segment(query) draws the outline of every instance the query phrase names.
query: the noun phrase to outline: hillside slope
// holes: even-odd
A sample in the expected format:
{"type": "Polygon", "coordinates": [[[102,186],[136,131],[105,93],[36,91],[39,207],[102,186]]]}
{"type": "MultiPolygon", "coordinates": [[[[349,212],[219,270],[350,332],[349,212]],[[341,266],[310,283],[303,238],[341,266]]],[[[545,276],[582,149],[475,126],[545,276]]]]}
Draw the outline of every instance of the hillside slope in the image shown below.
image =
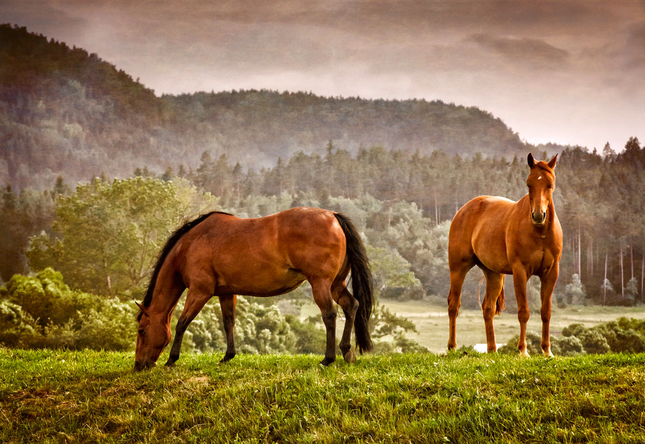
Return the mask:
{"type": "Polygon", "coordinates": [[[168,167],[196,167],[203,152],[209,150],[214,157],[225,153],[231,162],[254,168],[273,165],[279,157],[286,158],[298,151],[323,152],[331,139],[336,147],[356,153],[360,146],[381,145],[385,148],[426,154],[438,149],[467,156],[476,153],[509,157],[526,152],[527,146],[501,120],[477,108],[420,100],[395,101],[319,97],[312,94],[262,91],[240,91],[157,97],[154,92],[96,55],[11,25],[0,25],[0,184],[11,183],[16,187],[50,187],[59,173],[72,182],[87,179],[102,172],[109,176],[129,176],[136,167],[145,166],[161,172],[168,167]]]}
{"type": "Polygon", "coordinates": [[[619,442],[642,442],[645,438],[645,354],[616,354],[552,359],[454,353],[447,356],[394,354],[383,356],[361,356],[353,366],[338,361],[328,367],[318,366],[319,356],[240,355],[225,365],[216,364],[221,355],[183,355],[175,368],[156,368],[146,372],[132,372],[133,356],[129,353],[28,351],[0,349],[0,441],[5,442],[230,442],[466,442],[470,443],[619,442]]]}

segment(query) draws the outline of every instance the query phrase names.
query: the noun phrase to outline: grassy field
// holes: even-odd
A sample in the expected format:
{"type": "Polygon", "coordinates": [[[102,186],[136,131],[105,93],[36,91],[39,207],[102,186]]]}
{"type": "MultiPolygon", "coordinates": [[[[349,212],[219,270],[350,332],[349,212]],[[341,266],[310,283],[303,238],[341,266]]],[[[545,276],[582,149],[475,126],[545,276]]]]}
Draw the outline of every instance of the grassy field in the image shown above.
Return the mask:
{"type": "Polygon", "coordinates": [[[26,351],[0,349],[0,443],[36,442],[112,442],[116,443],[155,442],[500,442],[645,442],[645,355],[605,355],[549,359],[477,354],[361,356],[354,366],[339,361],[325,368],[317,364],[321,356],[239,356],[225,365],[216,365],[220,355],[184,355],[175,369],[160,368],[134,374],[132,353],[26,351]]]}
{"type": "MultiPolygon", "coordinates": [[[[412,334],[408,336],[435,353],[445,352],[447,347],[449,323],[447,309],[447,304],[422,301],[410,301],[402,302],[385,300],[381,302],[393,312],[411,320],[417,328],[418,334],[412,334]]],[[[581,323],[588,327],[615,320],[622,316],[630,318],[645,319],[645,306],[633,307],[569,306],[565,308],[554,307],[552,312],[551,327],[551,335],[560,335],[563,328],[573,323],[581,323]]],[[[461,309],[457,322],[457,338],[458,346],[473,346],[477,344],[486,344],[486,338],[483,317],[480,310],[465,310],[461,309]]],[[[514,336],[519,334],[519,323],[517,319],[517,313],[510,310],[504,310],[500,316],[496,316],[494,321],[497,343],[505,343],[514,336]]],[[[532,312],[528,325],[528,330],[541,334],[541,322],[539,312],[532,312]]],[[[302,317],[315,315],[320,316],[320,310],[313,302],[305,304],[302,308],[302,317]]],[[[342,326],[341,321],[338,327],[340,333],[342,326]]]]}

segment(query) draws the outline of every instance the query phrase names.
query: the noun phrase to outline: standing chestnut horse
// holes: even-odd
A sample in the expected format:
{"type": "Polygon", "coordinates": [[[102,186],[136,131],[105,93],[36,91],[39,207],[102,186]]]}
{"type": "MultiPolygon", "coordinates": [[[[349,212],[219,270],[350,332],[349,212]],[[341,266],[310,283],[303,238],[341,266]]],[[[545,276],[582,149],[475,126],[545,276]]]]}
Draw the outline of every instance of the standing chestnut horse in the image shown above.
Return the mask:
{"type": "Polygon", "coordinates": [[[220,362],[228,361],[236,355],[233,332],[237,294],[265,297],[283,294],[295,289],[306,280],[311,284],[314,300],[321,310],[327,335],[325,357],[321,363],[327,366],[335,360],[336,311],[333,302],[339,303],[345,313],[346,321],[340,345],[344,358],[348,362],[355,362],[355,356],[351,349],[350,336],[354,325],[357,345],[361,352],[373,349],[368,326],[372,308],[372,278],[367,257],[360,236],[349,219],[341,214],[314,208],[294,208],[269,216],[252,219],[241,219],[227,213],[215,212],[202,216],[178,229],[167,242],[160,255],[139,314],[138,335],[135,360],[135,370],[153,367],[171,338],[170,323],[173,311],[184,290],[188,288],[185,306],[177,324],[175,337],[166,366],[172,366],[179,358],[182,339],[186,328],[213,296],[219,296],[227,342],[226,354],[220,362]],[[347,290],[345,282],[351,269],[353,294],[347,290]]]}
{"type": "Polygon", "coordinates": [[[528,278],[536,274],[541,280],[542,350],[546,356],[551,356],[549,333],[552,294],[558,277],[562,246],[562,230],[554,208],[553,195],[557,155],[549,162],[537,161],[529,153],[528,164],[531,169],[527,180],[528,194],[517,202],[498,197],[482,196],[472,199],[459,210],[452,221],[449,234],[449,250],[450,288],[448,299],[450,326],[448,349],[456,348],[456,319],[459,311],[462,286],[467,272],[475,265],[482,269],[486,280],[486,291],[482,306],[485,323],[488,352],[496,352],[496,346],[493,319],[504,307],[504,274],[512,274],[517,301],[520,326],[519,350],[522,355],[528,356],[526,349],[526,326],[529,316],[526,288],[528,278]]]}

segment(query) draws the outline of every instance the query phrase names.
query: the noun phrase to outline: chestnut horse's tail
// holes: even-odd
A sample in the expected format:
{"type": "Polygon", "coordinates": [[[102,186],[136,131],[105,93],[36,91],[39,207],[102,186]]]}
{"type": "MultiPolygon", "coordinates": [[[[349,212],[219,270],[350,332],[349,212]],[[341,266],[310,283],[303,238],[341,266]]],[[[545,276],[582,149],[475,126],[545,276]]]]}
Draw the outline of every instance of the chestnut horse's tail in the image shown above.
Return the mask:
{"type": "Polygon", "coordinates": [[[500,295],[497,300],[496,303],[496,315],[501,315],[501,311],[505,309],[505,299],[504,288],[502,287],[500,295]]]}
{"type": "MultiPolygon", "coordinates": [[[[500,294],[497,300],[496,301],[496,309],[495,314],[497,315],[501,315],[501,313],[505,308],[505,298],[504,287],[502,286],[500,294]]],[[[480,297],[480,289],[485,277],[483,274],[479,284],[478,293],[478,300],[480,308],[481,309],[483,310],[480,297]]]]}
{"type": "Polygon", "coordinates": [[[349,218],[339,213],[334,213],[346,237],[346,253],[351,269],[352,292],[354,296],[360,304],[355,318],[354,326],[357,345],[361,353],[372,350],[373,346],[370,335],[369,322],[373,306],[373,280],[366,252],[360,235],[349,218]]]}
{"type": "Polygon", "coordinates": [[[179,239],[194,227],[216,212],[212,212],[200,216],[196,219],[186,223],[172,234],[164,246],[158,258],[149,284],[143,301],[143,307],[149,307],[151,303],[157,279],[162,266],[171,250],[175,246],[179,239]]]}

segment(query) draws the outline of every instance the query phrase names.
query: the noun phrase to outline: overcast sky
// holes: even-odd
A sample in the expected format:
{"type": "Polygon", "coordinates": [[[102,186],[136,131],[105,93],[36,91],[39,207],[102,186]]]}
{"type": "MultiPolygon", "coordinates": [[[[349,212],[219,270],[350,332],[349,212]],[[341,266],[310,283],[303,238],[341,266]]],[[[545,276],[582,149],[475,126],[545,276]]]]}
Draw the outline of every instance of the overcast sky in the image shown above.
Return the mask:
{"type": "Polygon", "coordinates": [[[608,140],[615,150],[621,150],[629,137],[636,136],[645,143],[645,1],[598,1],[592,0],[524,1],[460,0],[430,1],[311,1],[101,0],[1,0],[0,22],[26,26],[28,30],[86,49],[127,72],[160,95],[238,89],[263,89],[313,92],[318,95],[400,99],[419,98],[480,107],[501,119],[530,143],[555,142],[601,149],[608,140]]]}

